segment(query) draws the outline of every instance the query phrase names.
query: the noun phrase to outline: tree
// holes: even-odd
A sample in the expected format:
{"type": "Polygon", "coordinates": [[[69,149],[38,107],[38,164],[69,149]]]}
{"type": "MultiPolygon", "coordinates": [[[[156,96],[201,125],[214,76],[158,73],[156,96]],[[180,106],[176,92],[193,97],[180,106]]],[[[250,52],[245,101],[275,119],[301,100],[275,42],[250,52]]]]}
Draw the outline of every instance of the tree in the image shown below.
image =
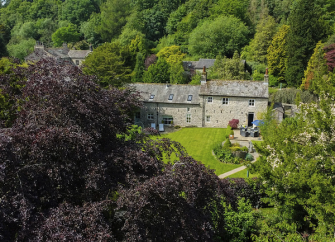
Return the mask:
{"type": "Polygon", "coordinates": [[[31,39],[24,39],[20,41],[16,44],[8,44],[7,47],[9,54],[11,57],[15,57],[21,60],[22,60],[29,54],[34,51],[34,46],[36,43],[36,41],[35,40],[30,38],[31,39]]]}
{"type": "Polygon", "coordinates": [[[244,47],[242,53],[242,58],[251,61],[263,63],[267,63],[266,54],[267,56],[267,51],[271,43],[273,37],[276,32],[276,24],[274,18],[270,16],[267,16],[260,20],[260,21],[256,27],[256,33],[254,37],[251,41],[249,45],[249,46],[244,47]]]}
{"type": "Polygon", "coordinates": [[[184,53],[182,53],[179,46],[174,45],[172,46],[166,47],[162,49],[157,53],[157,57],[160,58],[165,58],[166,61],[170,64],[177,63],[181,61],[187,55],[184,53]]]}
{"type": "Polygon", "coordinates": [[[321,19],[320,9],[313,0],[300,0],[295,3],[288,19],[290,27],[287,36],[287,55],[288,55],[286,67],[285,80],[290,86],[299,86],[303,77],[303,70],[305,70],[309,59],[313,53],[313,50],[317,42],[328,36],[329,32],[329,26],[325,21],[321,19]]]}
{"type": "Polygon", "coordinates": [[[132,82],[142,82],[142,79],[145,68],[144,65],[144,55],[143,57],[142,53],[138,52],[136,58],[136,63],[135,68],[133,72],[132,78],[132,82]]]}
{"type": "Polygon", "coordinates": [[[218,55],[232,57],[235,51],[240,51],[243,46],[247,44],[249,31],[248,29],[242,21],[234,17],[228,16],[230,17],[220,17],[214,20],[209,20],[205,21],[199,26],[190,34],[189,41],[189,51],[191,55],[199,57],[208,58],[214,58],[218,55]]]}
{"type": "Polygon", "coordinates": [[[243,0],[234,1],[230,0],[218,0],[211,9],[211,15],[214,17],[222,16],[223,15],[227,16],[231,15],[241,20],[246,23],[248,22],[247,12],[249,4],[249,1],[243,0]]]}
{"type": "Polygon", "coordinates": [[[127,18],[131,13],[131,1],[129,0],[122,1],[114,0],[107,0],[101,7],[101,24],[98,28],[98,32],[101,36],[104,41],[110,41],[117,38],[120,34],[123,26],[127,23],[127,18]]]}
{"type": "Polygon", "coordinates": [[[144,72],[143,78],[143,82],[148,83],[165,83],[170,81],[170,66],[166,61],[164,58],[159,58],[157,62],[156,63],[149,66],[148,70],[144,72]]]}
{"type": "Polygon", "coordinates": [[[328,71],[332,72],[335,68],[335,40],[334,43],[331,44],[324,47],[326,62],[327,60],[328,71]]]}
{"type": "Polygon", "coordinates": [[[74,43],[78,41],[80,37],[80,33],[78,33],[75,25],[71,24],[70,23],[67,27],[63,27],[59,28],[56,32],[52,34],[52,40],[55,46],[57,47],[62,46],[63,43],[74,43]]]}
{"type": "Polygon", "coordinates": [[[78,26],[83,22],[88,20],[93,12],[99,12],[99,9],[95,8],[97,7],[97,5],[93,3],[96,1],[86,0],[67,0],[62,3],[61,12],[60,16],[62,20],[66,20],[78,26]]]}
{"type": "Polygon", "coordinates": [[[289,29],[289,25],[283,25],[274,36],[272,40],[272,42],[267,51],[267,58],[268,62],[269,74],[271,74],[277,77],[279,82],[283,82],[285,79],[286,68],[287,56],[287,47],[286,43],[287,35],[289,29]]]}
{"type": "Polygon", "coordinates": [[[86,41],[96,47],[102,40],[101,36],[98,32],[98,28],[101,22],[101,17],[99,14],[93,13],[92,13],[90,18],[88,21],[84,22],[81,23],[80,32],[83,34],[86,41]]]}
{"type": "Polygon", "coordinates": [[[299,232],[308,231],[312,228],[317,234],[330,236],[327,238],[333,238],[335,217],[334,214],[335,189],[334,182],[334,163],[333,159],[334,155],[333,125],[335,124],[334,105],[333,101],[334,93],[334,75],[327,81],[320,82],[320,90],[326,91],[329,95],[321,95],[320,104],[300,104],[300,111],[295,118],[285,119],[281,124],[277,124],[269,117],[261,129],[264,139],[264,143],[255,147],[262,156],[253,166],[260,176],[261,182],[263,182],[266,192],[269,197],[268,202],[276,207],[282,219],[282,223],[281,227],[290,227],[293,225],[299,232]]]}
{"type": "Polygon", "coordinates": [[[84,73],[92,75],[96,75],[98,78],[98,83],[103,87],[111,87],[109,86],[119,87],[126,83],[130,82],[131,78],[131,69],[126,61],[129,57],[128,49],[123,47],[117,43],[105,43],[97,48],[87,57],[83,63],[84,69],[83,68],[84,73]]]}

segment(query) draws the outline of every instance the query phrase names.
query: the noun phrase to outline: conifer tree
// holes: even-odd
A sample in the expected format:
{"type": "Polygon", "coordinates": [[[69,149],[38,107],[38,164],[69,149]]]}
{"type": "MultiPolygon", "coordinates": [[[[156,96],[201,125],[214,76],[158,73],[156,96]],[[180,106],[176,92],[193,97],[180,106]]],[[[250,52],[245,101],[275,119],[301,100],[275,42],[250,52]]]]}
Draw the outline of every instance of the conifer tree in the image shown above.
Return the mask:
{"type": "Polygon", "coordinates": [[[294,4],[288,20],[290,27],[287,38],[287,52],[288,56],[286,68],[285,81],[291,86],[299,86],[300,84],[309,59],[313,53],[313,50],[317,42],[326,37],[330,29],[328,25],[321,19],[321,12],[314,0],[299,0],[294,4]]]}
{"type": "Polygon", "coordinates": [[[136,58],[136,63],[132,78],[132,82],[142,82],[142,79],[144,71],[144,57],[142,53],[138,52],[136,58]]]}

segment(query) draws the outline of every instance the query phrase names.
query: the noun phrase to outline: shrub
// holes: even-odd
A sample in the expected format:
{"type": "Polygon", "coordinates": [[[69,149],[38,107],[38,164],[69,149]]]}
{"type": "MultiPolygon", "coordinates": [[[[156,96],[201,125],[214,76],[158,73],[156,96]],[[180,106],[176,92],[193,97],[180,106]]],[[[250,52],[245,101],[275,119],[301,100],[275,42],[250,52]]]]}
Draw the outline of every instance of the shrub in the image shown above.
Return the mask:
{"type": "Polygon", "coordinates": [[[246,156],[245,160],[248,161],[253,161],[254,159],[253,154],[252,156],[249,152],[246,156]]]}
{"type": "Polygon", "coordinates": [[[239,121],[238,119],[231,119],[233,120],[229,121],[228,125],[233,129],[236,129],[238,127],[239,121]]]}
{"type": "Polygon", "coordinates": [[[245,146],[239,149],[242,151],[248,152],[248,148],[245,146]]]}
{"type": "Polygon", "coordinates": [[[231,147],[232,144],[231,143],[229,139],[227,139],[224,144],[223,147],[223,149],[229,149],[227,148],[231,147]]]}
{"type": "Polygon", "coordinates": [[[180,129],[182,127],[178,125],[177,125],[173,127],[176,129],[180,129]]]}

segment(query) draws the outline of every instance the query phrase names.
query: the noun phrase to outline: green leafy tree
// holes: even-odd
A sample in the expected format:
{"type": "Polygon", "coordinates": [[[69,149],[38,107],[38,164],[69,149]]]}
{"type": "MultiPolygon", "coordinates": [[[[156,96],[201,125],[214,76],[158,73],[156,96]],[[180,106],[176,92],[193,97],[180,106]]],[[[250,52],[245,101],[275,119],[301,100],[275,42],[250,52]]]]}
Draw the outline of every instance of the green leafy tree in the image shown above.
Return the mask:
{"type": "Polygon", "coordinates": [[[74,43],[78,41],[80,37],[80,33],[78,33],[75,25],[71,24],[70,23],[67,27],[63,27],[59,28],[56,32],[52,34],[52,38],[54,45],[54,46],[58,47],[62,45],[64,42],[67,43],[74,43]]]}
{"type": "Polygon", "coordinates": [[[90,18],[88,21],[84,22],[82,22],[80,27],[80,31],[84,36],[85,40],[89,43],[90,43],[96,47],[98,44],[102,42],[102,39],[100,34],[99,33],[98,28],[101,22],[101,18],[100,14],[92,13],[90,18]]]}
{"type": "Polygon", "coordinates": [[[249,78],[246,73],[245,69],[245,65],[243,61],[240,59],[239,54],[235,51],[233,58],[229,59],[225,57],[223,58],[220,56],[217,57],[213,67],[209,72],[209,74],[208,78],[211,79],[235,80],[245,80],[249,78]]]}
{"type": "Polygon", "coordinates": [[[34,46],[36,43],[37,42],[33,39],[24,39],[14,44],[8,44],[7,47],[9,54],[11,57],[15,57],[21,60],[22,60],[29,54],[34,50],[34,46]]]}
{"type": "Polygon", "coordinates": [[[35,25],[37,32],[39,36],[39,41],[44,43],[45,46],[50,46],[52,41],[52,35],[57,29],[57,24],[50,18],[48,18],[44,19],[38,19],[35,25]]]}
{"type": "Polygon", "coordinates": [[[287,39],[287,34],[289,29],[289,25],[283,25],[279,30],[274,36],[270,45],[267,51],[267,57],[268,63],[269,73],[277,77],[279,82],[283,82],[285,79],[286,68],[287,56],[287,47],[286,43],[287,39]]]}
{"type": "Polygon", "coordinates": [[[145,59],[142,53],[138,52],[136,58],[136,64],[133,73],[132,78],[132,82],[142,82],[142,79],[145,68],[144,63],[145,59]]]}
{"type": "Polygon", "coordinates": [[[131,13],[131,0],[126,0],[122,1],[116,0],[107,0],[101,7],[101,23],[98,28],[98,32],[101,36],[104,41],[111,41],[112,39],[116,39],[118,35],[120,35],[122,28],[127,22],[127,18],[131,13]]]}
{"type": "Polygon", "coordinates": [[[120,87],[125,83],[130,82],[131,78],[131,68],[127,64],[127,59],[129,56],[128,49],[123,47],[117,43],[105,43],[97,48],[89,55],[88,55],[83,63],[84,68],[83,69],[84,73],[91,75],[95,75],[99,78],[98,82],[101,86],[106,88],[111,86],[120,87]]]}
{"type": "Polygon", "coordinates": [[[210,58],[214,58],[218,55],[232,57],[235,51],[240,51],[243,46],[248,43],[248,37],[249,31],[246,25],[240,20],[231,16],[225,17],[220,17],[214,20],[209,20],[205,21],[199,26],[190,34],[189,41],[189,51],[191,55],[199,57],[210,58]]]}
{"type": "Polygon", "coordinates": [[[143,78],[143,82],[148,83],[165,83],[170,81],[170,66],[164,58],[159,58],[157,62],[156,63],[149,66],[148,70],[144,72],[143,78]]]}
{"type": "Polygon", "coordinates": [[[245,22],[248,22],[248,19],[247,12],[249,4],[249,0],[219,0],[211,9],[211,15],[214,17],[225,15],[225,16],[232,15],[236,17],[245,22]]]}
{"type": "Polygon", "coordinates": [[[300,104],[300,109],[295,118],[286,119],[279,125],[272,119],[269,113],[267,120],[261,130],[264,140],[263,144],[256,144],[256,148],[262,156],[258,160],[253,167],[253,171],[258,173],[268,196],[268,202],[276,207],[286,226],[295,225],[299,233],[305,231],[312,229],[318,233],[325,235],[334,236],[335,209],[334,152],[334,129],[335,121],[333,97],[334,97],[334,86],[328,84],[334,83],[335,77],[333,74],[330,80],[318,84],[330,94],[326,96],[322,94],[319,104],[300,104]]]}
{"type": "Polygon", "coordinates": [[[267,54],[267,50],[271,44],[272,40],[273,37],[276,32],[276,24],[274,18],[270,16],[266,16],[265,18],[261,19],[259,23],[256,28],[256,33],[254,37],[248,46],[244,47],[241,55],[243,59],[245,59],[256,62],[265,63],[267,62],[266,56],[267,54]]]}
{"type": "Polygon", "coordinates": [[[177,84],[183,84],[187,83],[187,80],[183,66],[183,64],[181,60],[180,62],[176,62],[171,64],[170,67],[170,83],[177,84]]]}
{"type": "Polygon", "coordinates": [[[50,18],[54,20],[58,19],[58,11],[60,7],[61,3],[61,1],[55,0],[33,0],[35,1],[31,1],[31,6],[29,10],[30,11],[22,14],[28,14],[30,18],[30,19],[35,21],[39,19],[50,18]]]}
{"type": "Polygon", "coordinates": [[[316,43],[329,35],[329,25],[321,19],[321,13],[320,8],[316,5],[314,0],[298,0],[293,6],[293,8],[288,19],[288,23],[290,26],[287,37],[287,54],[288,56],[286,68],[285,81],[291,86],[300,86],[304,73],[303,71],[306,69],[308,61],[313,53],[316,43]]]}
{"type": "Polygon", "coordinates": [[[181,52],[181,50],[179,46],[174,45],[172,46],[166,47],[162,49],[157,53],[157,57],[162,58],[164,58],[169,64],[178,63],[182,61],[182,60],[186,55],[186,54],[181,52]]]}
{"type": "Polygon", "coordinates": [[[65,1],[64,1],[61,7],[61,12],[60,16],[62,20],[66,20],[74,24],[79,26],[81,22],[86,21],[90,18],[90,15],[94,12],[98,12],[97,5],[94,4],[95,1],[89,0],[67,0],[65,1]]]}

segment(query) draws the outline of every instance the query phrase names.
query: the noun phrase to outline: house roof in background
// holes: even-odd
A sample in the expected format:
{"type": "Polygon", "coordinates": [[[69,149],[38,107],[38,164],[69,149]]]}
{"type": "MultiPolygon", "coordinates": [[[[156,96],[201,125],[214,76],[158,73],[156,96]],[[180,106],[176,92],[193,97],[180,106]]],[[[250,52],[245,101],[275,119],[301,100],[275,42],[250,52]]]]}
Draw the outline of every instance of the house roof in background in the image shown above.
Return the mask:
{"type": "Polygon", "coordinates": [[[261,81],[241,81],[231,80],[233,81],[225,80],[226,81],[220,80],[212,80],[206,82],[208,83],[201,85],[199,96],[200,95],[226,96],[242,97],[265,98],[269,98],[268,89],[268,84],[261,81]]]}
{"type": "Polygon", "coordinates": [[[140,93],[142,101],[146,102],[150,102],[182,104],[200,104],[200,98],[199,93],[200,89],[200,85],[186,85],[176,84],[170,85],[172,84],[150,83],[135,83],[128,86],[133,87],[140,93]],[[189,95],[192,95],[192,101],[187,101],[189,95]],[[174,94],[172,100],[168,100],[170,95],[170,94],[174,94]],[[155,95],[153,99],[149,100],[151,95],[155,95]]]}
{"type": "Polygon", "coordinates": [[[68,53],[69,57],[79,59],[83,59],[92,51],[90,50],[70,50],[68,53]]]}
{"type": "Polygon", "coordinates": [[[195,68],[196,69],[202,69],[205,65],[207,69],[208,68],[209,68],[213,66],[214,66],[215,59],[198,59],[200,60],[196,63],[195,68]]]}

